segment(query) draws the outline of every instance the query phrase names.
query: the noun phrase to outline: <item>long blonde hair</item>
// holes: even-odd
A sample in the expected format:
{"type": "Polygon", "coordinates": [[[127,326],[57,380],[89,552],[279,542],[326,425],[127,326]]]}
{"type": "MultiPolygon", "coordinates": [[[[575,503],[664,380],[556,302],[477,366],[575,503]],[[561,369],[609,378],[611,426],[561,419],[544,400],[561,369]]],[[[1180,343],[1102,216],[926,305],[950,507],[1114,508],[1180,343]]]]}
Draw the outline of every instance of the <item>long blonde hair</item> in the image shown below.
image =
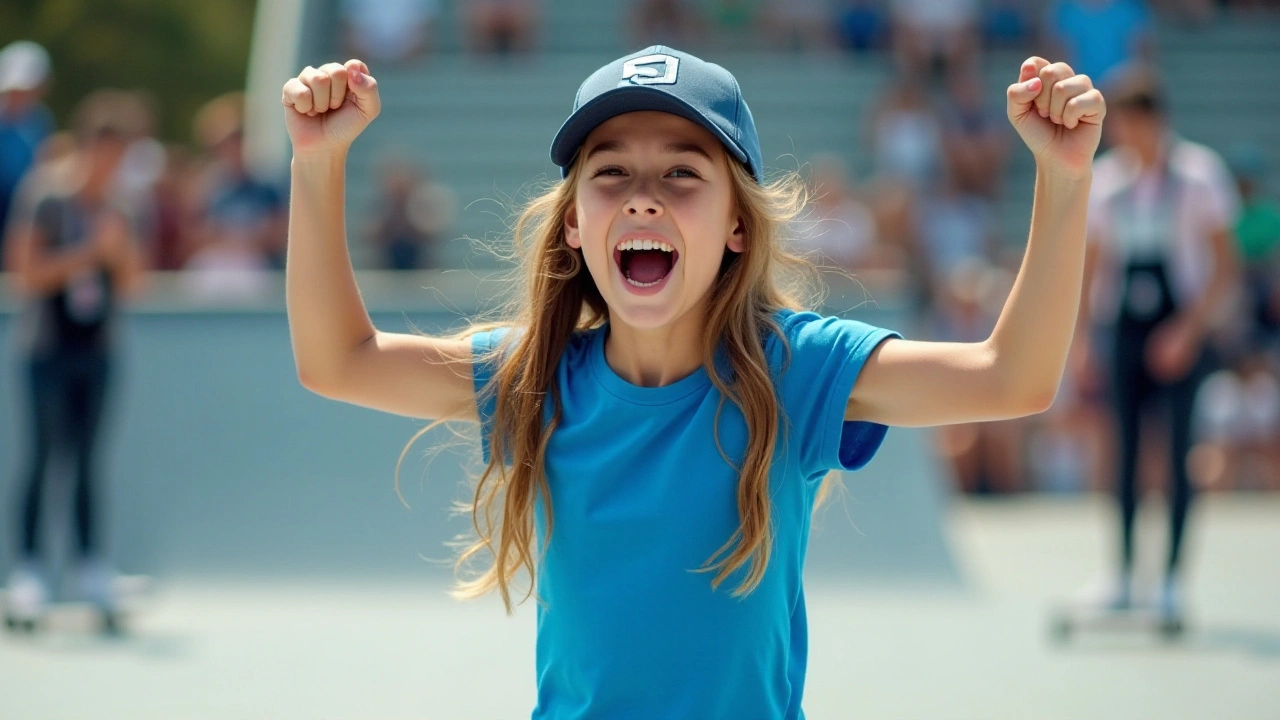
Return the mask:
{"type": "MultiPolygon", "coordinates": [[[[513,255],[521,260],[519,289],[511,299],[508,322],[471,327],[458,336],[502,326],[514,328],[484,361],[496,368],[479,395],[480,405],[496,400],[489,441],[489,460],[475,482],[473,500],[463,508],[470,513],[476,538],[457,557],[457,597],[473,598],[497,589],[508,612],[513,609],[511,585],[522,568],[530,581],[521,601],[533,594],[536,574],[535,509],[540,502],[547,523],[544,542],[549,542],[554,523],[545,466],[548,443],[559,422],[561,403],[555,376],[557,366],[574,333],[599,327],[609,319],[608,309],[579,251],[566,244],[564,218],[574,205],[581,164],[575,164],[566,178],[526,204],[513,228],[513,255]],[[484,569],[465,576],[478,559],[484,569]]],[[[713,589],[744,567],[747,573],[732,595],[746,596],[762,581],[773,546],[769,481],[771,462],[785,425],[764,348],[768,332],[783,338],[773,316],[781,308],[797,309],[811,265],[785,248],[781,232],[808,205],[808,191],[797,173],[788,173],[767,184],[757,183],[742,165],[729,160],[733,198],[744,229],[745,252],[726,254],[710,292],[702,357],[710,379],[723,396],[716,417],[717,426],[726,401],[737,405],[745,419],[748,441],[743,458],[728,458],[715,432],[718,451],[740,474],[737,501],[741,525],[697,571],[713,573],[713,589]],[[727,374],[713,361],[722,352],[727,374]]]]}

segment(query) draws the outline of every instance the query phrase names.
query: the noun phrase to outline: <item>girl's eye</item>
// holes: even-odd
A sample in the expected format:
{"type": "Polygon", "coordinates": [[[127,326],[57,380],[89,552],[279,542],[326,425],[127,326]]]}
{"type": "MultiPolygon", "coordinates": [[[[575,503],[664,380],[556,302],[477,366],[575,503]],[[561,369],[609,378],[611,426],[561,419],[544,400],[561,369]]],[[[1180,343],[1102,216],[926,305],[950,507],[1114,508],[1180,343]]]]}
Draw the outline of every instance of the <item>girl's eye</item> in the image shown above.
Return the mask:
{"type": "Polygon", "coordinates": [[[592,175],[592,177],[609,176],[620,176],[624,174],[624,172],[620,167],[614,166],[603,166],[595,171],[592,175]]]}
{"type": "Polygon", "coordinates": [[[700,177],[697,172],[689,168],[677,168],[670,171],[668,175],[677,177],[678,178],[692,178],[696,179],[700,177]]]}

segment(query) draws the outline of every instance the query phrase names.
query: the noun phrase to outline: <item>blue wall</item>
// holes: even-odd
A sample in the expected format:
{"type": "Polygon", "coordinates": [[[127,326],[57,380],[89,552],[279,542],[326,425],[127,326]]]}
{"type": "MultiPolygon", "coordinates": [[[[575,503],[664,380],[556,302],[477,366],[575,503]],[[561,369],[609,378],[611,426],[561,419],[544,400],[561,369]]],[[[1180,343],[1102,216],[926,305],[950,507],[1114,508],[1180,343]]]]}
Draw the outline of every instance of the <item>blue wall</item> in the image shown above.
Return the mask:
{"type": "MultiPolygon", "coordinates": [[[[431,565],[419,556],[445,560],[450,553],[442,543],[469,527],[465,519],[449,517],[449,501],[462,496],[463,462],[473,451],[444,452],[427,469],[424,452],[451,436],[445,431],[421,440],[402,471],[402,490],[413,509],[406,509],[395,496],[393,477],[398,452],[423,423],[327,401],[300,388],[294,372],[285,315],[278,311],[247,312],[145,312],[128,316],[106,438],[103,476],[108,490],[108,534],[116,563],[124,570],[169,576],[210,575],[302,576],[307,575],[432,576],[447,572],[447,565],[431,565]]],[[[810,553],[810,570],[877,579],[895,578],[954,581],[958,576],[945,542],[943,482],[924,431],[894,429],[879,456],[866,470],[847,477],[848,502],[830,506],[817,523],[810,553]]],[[[0,564],[13,557],[16,479],[24,456],[26,397],[16,392],[19,370],[10,349],[0,362],[0,405],[5,411],[0,432],[0,564]]],[[[405,331],[409,322],[427,332],[443,330],[459,318],[439,312],[374,314],[380,328],[405,331]]],[[[905,329],[905,318],[895,313],[860,309],[854,316],[869,322],[905,329]]],[[[0,333],[9,349],[14,316],[0,313],[0,333]]]]}

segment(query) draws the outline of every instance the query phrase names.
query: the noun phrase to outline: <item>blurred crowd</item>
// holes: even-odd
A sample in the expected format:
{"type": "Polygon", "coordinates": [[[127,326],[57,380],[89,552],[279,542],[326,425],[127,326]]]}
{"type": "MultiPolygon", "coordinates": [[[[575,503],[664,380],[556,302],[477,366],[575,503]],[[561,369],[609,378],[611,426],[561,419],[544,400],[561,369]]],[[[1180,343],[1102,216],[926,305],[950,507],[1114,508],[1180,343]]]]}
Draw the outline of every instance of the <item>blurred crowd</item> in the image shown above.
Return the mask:
{"type": "MultiPolygon", "coordinates": [[[[979,72],[982,53],[991,48],[1034,48],[1037,54],[1063,58],[1104,88],[1119,70],[1157,56],[1152,25],[1160,18],[1193,26],[1219,14],[1280,11],[1278,0],[864,0],[633,0],[624,14],[624,35],[636,47],[661,41],[697,52],[746,47],[789,52],[877,54],[889,59],[895,75],[861,124],[869,168],[846,168],[837,149],[807,163],[816,203],[799,234],[822,262],[859,276],[879,271],[907,279],[933,339],[967,341],[987,338],[1013,283],[1024,238],[1001,238],[995,210],[1006,189],[1010,154],[1018,148],[999,99],[990,97],[979,72]]],[[[273,272],[282,268],[286,218],[282,184],[253,176],[243,158],[244,107],[238,93],[214,98],[197,114],[189,143],[162,143],[155,138],[156,103],[146,92],[102,90],[84,101],[113,115],[127,146],[118,158],[113,191],[132,222],[150,268],[182,271],[191,293],[210,298],[255,298],[271,291],[273,272]]],[[[1280,489],[1280,214],[1275,173],[1264,149],[1243,144],[1221,149],[1237,201],[1231,216],[1233,241],[1241,262],[1240,291],[1227,318],[1215,324],[1210,342],[1214,368],[1197,390],[1192,475],[1202,489],[1280,489]]],[[[1112,486],[1116,435],[1106,405],[1109,390],[1087,363],[1069,372],[1052,410],[1025,420],[946,427],[937,440],[959,490],[972,493],[1071,492],[1112,486]]],[[[19,41],[0,52],[0,227],[83,152],[82,139],[58,129],[41,100],[55,69],[40,46],[19,41]]],[[[375,202],[352,239],[371,266],[400,270],[432,268],[454,220],[456,197],[413,161],[386,160],[375,202]]],[[[438,0],[345,0],[339,5],[346,51],[379,63],[430,62],[441,8],[438,0]]],[[[546,3],[536,0],[471,0],[457,4],[467,50],[487,56],[537,52],[546,3]]],[[[1162,453],[1149,452],[1139,476],[1160,478],[1162,453]]]]}
{"type": "MultiPolygon", "coordinates": [[[[150,270],[182,271],[182,288],[197,300],[256,302],[273,292],[275,273],[283,268],[286,239],[286,186],[277,178],[261,178],[248,168],[244,146],[244,97],[238,91],[212,98],[196,113],[188,142],[161,142],[156,136],[158,114],[156,98],[147,90],[100,89],[86,96],[71,113],[66,129],[59,129],[43,99],[54,77],[52,60],[40,45],[20,40],[0,50],[0,229],[0,252],[18,223],[9,218],[31,218],[38,200],[59,183],[67,184],[83,165],[87,147],[75,128],[77,119],[91,113],[107,119],[126,147],[113,162],[112,201],[129,219],[150,270]]],[[[431,250],[453,217],[453,198],[448,189],[430,180],[424,169],[404,160],[386,161],[375,220],[358,230],[374,251],[368,264],[389,269],[418,269],[432,266],[431,250]]]]}

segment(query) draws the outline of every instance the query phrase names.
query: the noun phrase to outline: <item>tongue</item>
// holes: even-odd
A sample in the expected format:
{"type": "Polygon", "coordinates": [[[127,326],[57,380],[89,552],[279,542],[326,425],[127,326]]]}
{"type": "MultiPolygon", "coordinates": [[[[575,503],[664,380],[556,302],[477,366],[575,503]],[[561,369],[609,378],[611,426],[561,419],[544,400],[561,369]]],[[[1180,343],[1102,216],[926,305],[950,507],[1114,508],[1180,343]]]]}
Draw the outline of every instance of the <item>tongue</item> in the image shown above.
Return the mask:
{"type": "Polygon", "coordinates": [[[627,274],[630,279],[639,283],[651,283],[662,279],[671,269],[671,254],[657,249],[646,251],[632,251],[627,268],[627,274]]]}

